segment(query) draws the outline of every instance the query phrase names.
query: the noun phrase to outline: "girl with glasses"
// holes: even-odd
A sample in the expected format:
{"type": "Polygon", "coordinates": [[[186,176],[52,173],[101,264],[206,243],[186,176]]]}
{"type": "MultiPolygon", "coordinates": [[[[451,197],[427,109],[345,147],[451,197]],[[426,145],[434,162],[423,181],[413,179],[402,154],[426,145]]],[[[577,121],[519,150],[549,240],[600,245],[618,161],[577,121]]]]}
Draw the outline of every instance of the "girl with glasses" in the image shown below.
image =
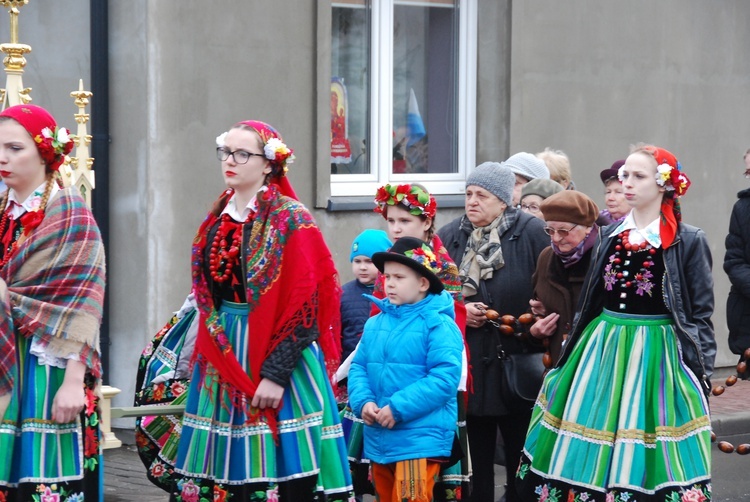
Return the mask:
{"type": "Polygon", "coordinates": [[[295,157],[274,128],[262,122],[250,120],[239,123],[217,138],[221,173],[227,188],[219,197],[195,236],[192,259],[192,294],[178,321],[166,327],[146,352],[139,375],[140,399],[153,398],[155,390],[172,391],[187,371],[190,384],[173,401],[187,404],[180,426],[147,418],[139,421],[139,446],[151,480],[169,491],[173,501],[204,499],[278,501],[348,500],[352,491],[343,435],[329,378],[339,363],[339,287],[332,257],[309,211],[298,200],[285,173],[295,157]],[[149,357],[181,337],[183,341],[170,349],[171,358],[149,357]],[[179,361],[171,369],[159,365],[163,359],[179,361]],[[178,350],[194,346],[192,354],[178,350]]]}
{"type": "Polygon", "coordinates": [[[578,316],[555,368],[548,372],[535,405],[521,461],[516,476],[523,500],[585,500],[589,501],[636,500],[711,500],[711,428],[707,401],[716,348],[711,317],[713,310],[713,287],[710,252],[704,232],[681,222],[679,199],[691,184],[672,153],[652,145],[636,146],[617,173],[632,211],[622,222],[605,228],[593,251],[592,265],[583,284],[578,316]]]}

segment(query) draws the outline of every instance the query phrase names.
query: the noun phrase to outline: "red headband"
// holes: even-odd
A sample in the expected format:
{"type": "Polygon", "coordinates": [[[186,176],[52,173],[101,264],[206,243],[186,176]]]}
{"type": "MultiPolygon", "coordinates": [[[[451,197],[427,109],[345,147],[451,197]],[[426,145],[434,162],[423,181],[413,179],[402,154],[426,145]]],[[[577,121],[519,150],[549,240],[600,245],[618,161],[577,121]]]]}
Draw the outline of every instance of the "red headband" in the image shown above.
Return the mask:
{"type": "Polygon", "coordinates": [[[62,164],[67,154],[72,150],[74,143],[67,128],[58,128],[53,116],[43,108],[35,105],[26,104],[9,107],[0,113],[0,117],[10,117],[24,127],[35,142],[40,155],[50,171],[56,171],[62,164]]]}

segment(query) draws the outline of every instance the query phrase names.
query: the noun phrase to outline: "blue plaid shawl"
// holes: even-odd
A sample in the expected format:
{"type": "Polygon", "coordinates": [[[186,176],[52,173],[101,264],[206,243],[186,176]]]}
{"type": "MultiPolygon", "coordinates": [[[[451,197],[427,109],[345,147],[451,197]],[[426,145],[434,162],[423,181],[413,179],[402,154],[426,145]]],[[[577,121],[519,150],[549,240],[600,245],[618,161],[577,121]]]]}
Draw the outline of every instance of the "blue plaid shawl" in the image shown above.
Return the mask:
{"type": "Polygon", "coordinates": [[[105,258],[99,230],[93,216],[76,189],[66,188],[58,192],[48,204],[43,221],[27,238],[21,237],[10,260],[0,273],[0,397],[10,392],[13,384],[11,370],[16,361],[15,336],[35,337],[50,355],[61,357],[77,354],[95,376],[102,376],[99,347],[99,333],[105,289],[105,258]]]}

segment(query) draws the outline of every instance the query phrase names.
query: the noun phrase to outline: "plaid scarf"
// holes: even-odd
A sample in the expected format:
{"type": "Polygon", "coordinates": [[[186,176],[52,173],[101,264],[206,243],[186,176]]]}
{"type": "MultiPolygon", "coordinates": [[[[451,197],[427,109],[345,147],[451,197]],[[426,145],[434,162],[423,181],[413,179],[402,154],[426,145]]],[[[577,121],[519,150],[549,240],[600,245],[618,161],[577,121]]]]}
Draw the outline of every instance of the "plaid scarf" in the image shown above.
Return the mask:
{"type": "Polygon", "coordinates": [[[0,306],[2,313],[0,324],[0,396],[11,391],[13,385],[11,369],[16,363],[15,335],[34,336],[49,355],[65,358],[76,353],[96,377],[101,377],[101,365],[99,347],[99,334],[105,287],[105,256],[98,227],[85,202],[75,189],[67,188],[57,193],[47,206],[44,218],[37,228],[23,241],[19,240],[10,260],[0,272],[0,306]]]}
{"type": "Polygon", "coordinates": [[[466,246],[459,269],[459,274],[463,284],[463,297],[467,298],[477,294],[481,280],[490,280],[493,276],[494,271],[504,267],[504,261],[501,243],[501,236],[514,225],[518,215],[516,209],[508,208],[491,223],[483,227],[475,227],[465,216],[461,223],[461,229],[469,235],[466,246]]]}

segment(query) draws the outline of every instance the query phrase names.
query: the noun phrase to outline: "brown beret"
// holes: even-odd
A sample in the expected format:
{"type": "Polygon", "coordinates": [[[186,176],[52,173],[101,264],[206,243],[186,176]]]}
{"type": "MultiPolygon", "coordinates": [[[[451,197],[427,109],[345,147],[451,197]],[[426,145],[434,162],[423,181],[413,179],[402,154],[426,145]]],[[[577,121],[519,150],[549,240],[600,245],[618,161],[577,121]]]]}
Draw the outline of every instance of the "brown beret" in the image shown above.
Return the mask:
{"type": "Polygon", "coordinates": [[[581,225],[588,227],[593,225],[599,214],[599,210],[597,206],[591,198],[581,192],[573,190],[564,190],[564,191],[554,194],[544,200],[540,205],[540,209],[546,221],[551,221],[568,222],[581,225]]]}

